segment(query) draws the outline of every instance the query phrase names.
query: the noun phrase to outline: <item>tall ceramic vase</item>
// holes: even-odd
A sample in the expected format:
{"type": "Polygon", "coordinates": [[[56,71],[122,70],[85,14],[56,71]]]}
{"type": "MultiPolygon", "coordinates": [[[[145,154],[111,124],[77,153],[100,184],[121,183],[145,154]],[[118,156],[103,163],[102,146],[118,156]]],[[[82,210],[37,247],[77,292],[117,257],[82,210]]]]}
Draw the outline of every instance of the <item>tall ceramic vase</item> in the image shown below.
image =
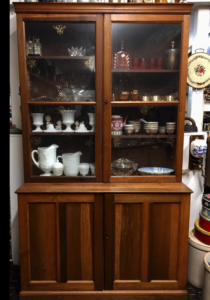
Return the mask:
{"type": "Polygon", "coordinates": [[[74,122],[74,117],[76,110],[59,110],[60,114],[61,112],[63,124],[67,125],[66,126],[66,129],[63,130],[63,132],[74,132],[74,131],[71,127],[71,126],[74,122]]]}
{"type": "Polygon", "coordinates": [[[36,127],[36,129],[31,131],[35,132],[40,132],[44,131],[40,128],[41,124],[42,126],[44,122],[43,121],[44,113],[31,113],[31,115],[33,119],[33,125],[37,126],[36,127]]]}

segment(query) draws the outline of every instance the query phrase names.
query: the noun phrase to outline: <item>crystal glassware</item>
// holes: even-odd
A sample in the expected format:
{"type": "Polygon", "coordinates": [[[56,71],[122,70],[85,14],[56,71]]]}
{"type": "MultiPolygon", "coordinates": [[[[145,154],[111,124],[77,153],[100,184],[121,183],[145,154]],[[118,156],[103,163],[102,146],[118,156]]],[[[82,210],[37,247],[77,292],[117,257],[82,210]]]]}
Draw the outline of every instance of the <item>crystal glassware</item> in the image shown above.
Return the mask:
{"type": "Polygon", "coordinates": [[[128,159],[124,158],[121,158],[116,160],[111,163],[111,170],[114,175],[119,176],[128,176],[132,174],[137,170],[138,166],[138,164],[128,159]]]}
{"type": "Polygon", "coordinates": [[[124,43],[125,42],[121,41],[121,50],[116,53],[115,52],[114,59],[114,69],[129,69],[130,65],[130,57],[129,53],[125,52],[124,49],[124,43]]]}
{"type": "Polygon", "coordinates": [[[34,130],[31,131],[33,132],[40,132],[44,131],[39,127],[45,123],[43,121],[44,113],[31,113],[31,115],[33,119],[33,125],[37,126],[36,127],[36,129],[34,130]]]}

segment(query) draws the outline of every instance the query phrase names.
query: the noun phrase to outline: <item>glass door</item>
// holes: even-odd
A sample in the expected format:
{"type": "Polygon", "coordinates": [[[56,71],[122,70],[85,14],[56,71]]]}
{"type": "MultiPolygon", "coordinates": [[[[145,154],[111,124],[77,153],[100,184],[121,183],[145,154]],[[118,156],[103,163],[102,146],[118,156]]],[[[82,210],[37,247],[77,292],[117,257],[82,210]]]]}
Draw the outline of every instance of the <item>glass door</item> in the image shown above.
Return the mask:
{"type": "Polygon", "coordinates": [[[110,143],[109,154],[110,159],[109,164],[104,163],[106,180],[113,182],[159,182],[175,182],[180,172],[178,148],[182,146],[181,136],[183,131],[182,124],[182,102],[186,100],[182,96],[182,54],[182,23],[167,19],[158,22],[151,16],[147,20],[140,16],[134,17],[135,23],[127,16],[112,16],[109,24],[111,49],[109,58],[111,62],[106,71],[111,73],[111,79],[106,86],[107,108],[107,119],[110,123],[110,133],[105,135],[105,143],[110,143]]]}
{"type": "Polygon", "coordinates": [[[102,181],[101,159],[99,153],[102,147],[101,128],[102,124],[100,119],[102,86],[101,71],[102,67],[101,58],[101,42],[96,40],[96,32],[100,29],[98,23],[94,21],[82,21],[85,17],[78,17],[66,22],[64,17],[61,22],[57,20],[43,21],[29,20],[25,22],[25,46],[27,77],[26,93],[27,97],[28,130],[30,149],[28,154],[30,158],[29,176],[35,181],[84,182],[102,181]]]}

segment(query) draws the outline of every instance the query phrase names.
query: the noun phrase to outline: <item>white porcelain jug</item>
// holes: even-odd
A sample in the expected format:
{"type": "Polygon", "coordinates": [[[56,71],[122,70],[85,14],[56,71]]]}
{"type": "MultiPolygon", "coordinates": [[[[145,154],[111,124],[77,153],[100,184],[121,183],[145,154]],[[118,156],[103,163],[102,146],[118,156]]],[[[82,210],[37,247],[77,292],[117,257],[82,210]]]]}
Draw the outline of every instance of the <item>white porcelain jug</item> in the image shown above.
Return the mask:
{"type": "Polygon", "coordinates": [[[62,158],[63,163],[64,167],[64,174],[67,176],[77,176],[79,172],[80,157],[82,154],[79,150],[78,152],[72,153],[65,153],[61,155],[63,156],[59,156],[56,158],[62,158]]]}
{"type": "Polygon", "coordinates": [[[56,150],[59,146],[55,144],[50,145],[52,146],[46,147],[39,147],[38,150],[33,150],[31,154],[32,159],[36,166],[44,172],[44,174],[39,175],[42,176],[52,176],[52,172],[51,174],[53,164],[56,162],[56,150]],[[34,156],[35,153],[39,154],[38,155],[38,160],[37,162],[34,156]]]}

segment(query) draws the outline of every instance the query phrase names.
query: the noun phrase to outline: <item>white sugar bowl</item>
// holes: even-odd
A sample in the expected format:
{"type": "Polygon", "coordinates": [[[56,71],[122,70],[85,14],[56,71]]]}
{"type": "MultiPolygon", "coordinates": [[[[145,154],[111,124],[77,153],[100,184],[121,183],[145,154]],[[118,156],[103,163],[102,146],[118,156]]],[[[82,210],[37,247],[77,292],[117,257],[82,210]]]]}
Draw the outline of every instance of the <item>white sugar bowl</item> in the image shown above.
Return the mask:
{"type": "Polygon", "coordinates": [[[63,174],[64,166],[63,164],[58,161],[58,157],[57,160],[53,165],[52,167],[53,175],[56,176],[61,176],[63,174]]]}
{"type": "Polygon", "coordinates": [[[207,150],[207,145],[205,140],[204,139],[200,139],[196,138],[195,140],[191,142],[191,154],[193,157],[200,158],[204,156],[206,154],[207,150]]]}

